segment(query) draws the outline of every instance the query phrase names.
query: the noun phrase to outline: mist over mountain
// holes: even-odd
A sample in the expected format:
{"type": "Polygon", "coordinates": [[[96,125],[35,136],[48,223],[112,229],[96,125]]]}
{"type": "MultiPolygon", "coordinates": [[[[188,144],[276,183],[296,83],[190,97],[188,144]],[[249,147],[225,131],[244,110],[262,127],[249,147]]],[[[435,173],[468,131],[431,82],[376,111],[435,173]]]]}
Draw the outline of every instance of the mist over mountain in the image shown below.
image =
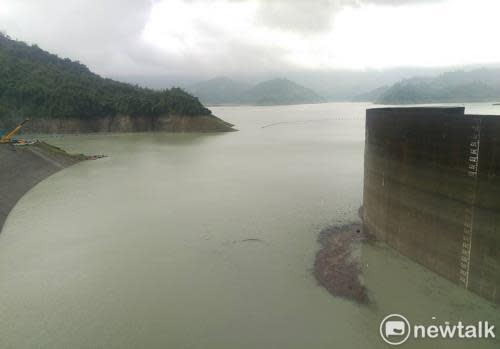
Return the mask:
{"type": "Polygon", "coordinates": [[[393,85],[382,93],[377,97],[374,91],[373,100],[380,104],[409,104],[432,103],[474,102],[497,101],[500,97],[500,69],[483,69],[485,68],[468,71],[456,71],[448,72],[432,78],[413,78],[403,80],[393,85]]]}
{"type": "Polygon", "coordinates": [[[370,91],[360,94],[356,96],[351,100],[354,102],[372,102],[377,100],[389,90],[391,86],[382,86],[370,91]]]}
{"type": "Polygon", "coordinates": [[[258,84],[251,89],[245,92],[241,101],[246,104],[263,105],[276,105],[299,104],[317,103],[324,102],[324,98],[320,96],[312,90],[287,79],[273,79],[258,84]]]}
{"type": "Polygon", "coordinates": [[[188,91],[205,103],[209,105],[218,105],[222,104],[231,105],[280,105],[299,104],[316,103],[325,102],[324,98],[311,89],[298,84],[290,80],[282,78],[273,79],[258,83],[254,85],[224,77],[220,77],[200,82],[187,88],[188,91]]]}
{"type": "Polygon", "coordinates": [[[199,82],[187,88],[192,94],[196,96],[204,103],[213,105],[228,104],[233,104],[240,103],[243,97],[243,93],[251,89],[252,85],[244,82],[238,81],[225,77],[217,77],[212,79],[199,82]]]}
{"type": "Polygon", "coordinates": [[[490,65],[430,68],[420,67],[406,67],[386,69],[348,70],[284,70],[264,73],[225,75],[214,78],[203,76],[174,74],[170,75],[129,75],[109,76],[117,80],[155,89],[162,89],[176,87],[181,87],[200,97],[202,101],[208,104],[235,104],[230,101],[246,87],[251,87],[263,81],[271,80],[278,76],[284,77],[296,83],[312,90],[327,102],[346,101],[357,101],[376,100],[377,94],[373,95],[373,91],[383,86],[389,87],[405,79],[420,78],[433,78],[450,71],[465,70],[463,71],[477,70],[481,68],[492,69],[500,69],[500,65],[490,65]],[[226,99],[219,94],[225,90],[231,97],[226,99]],[[234,88],[236,93],[232,91],[227,86],[234,88]]]}

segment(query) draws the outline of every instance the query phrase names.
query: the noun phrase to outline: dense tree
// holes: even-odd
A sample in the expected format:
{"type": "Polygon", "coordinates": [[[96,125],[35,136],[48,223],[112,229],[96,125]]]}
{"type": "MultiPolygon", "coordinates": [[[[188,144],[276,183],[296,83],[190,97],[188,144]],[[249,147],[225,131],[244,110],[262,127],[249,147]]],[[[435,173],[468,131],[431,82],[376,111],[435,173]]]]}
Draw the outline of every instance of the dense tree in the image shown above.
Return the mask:
{"type": "Polygon", "coordinates": [[[0,32],[0,125],[9,125],[25,117],[36,118],[96,118],[120,114],[133,115],[149,115],[172,114],[189,116],[210,115],[210,111],[201,104],[198,99],[178,88],[156,91],[103,78],[93,73],[84,64],[66,59],[62,59],[39,48],[35,45],[30,46],[23,42],[13,40],[0,32]]]}

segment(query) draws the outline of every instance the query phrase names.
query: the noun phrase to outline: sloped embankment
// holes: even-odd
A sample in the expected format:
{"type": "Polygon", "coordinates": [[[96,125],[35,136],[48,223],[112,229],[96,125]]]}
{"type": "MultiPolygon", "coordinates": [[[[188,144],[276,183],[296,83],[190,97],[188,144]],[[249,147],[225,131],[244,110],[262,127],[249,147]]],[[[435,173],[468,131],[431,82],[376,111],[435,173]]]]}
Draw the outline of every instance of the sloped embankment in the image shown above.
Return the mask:
{"type": "Polygon", "coordinates": [[[9,213],[21,197],[33,187],[44,179],[66,167],[87,159],[85,155],[72,155],[67,153],[61,149],[43,142],[39,142],[35,144],[27,146],[14,146],[6,144],[0,144],[0,232],[9,213]]]}

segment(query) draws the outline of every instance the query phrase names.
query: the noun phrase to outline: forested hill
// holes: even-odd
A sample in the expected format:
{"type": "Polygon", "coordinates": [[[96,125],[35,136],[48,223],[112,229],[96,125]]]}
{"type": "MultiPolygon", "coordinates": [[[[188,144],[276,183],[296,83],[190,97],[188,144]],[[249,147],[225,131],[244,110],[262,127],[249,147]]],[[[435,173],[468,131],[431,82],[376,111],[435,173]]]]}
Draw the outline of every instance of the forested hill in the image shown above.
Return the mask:
{"type": "Polygon", "coordinates": [[[211,115],[210,111],[201,104],[198,99],[178,88],[160,91],[151,90],[103,78],[93,73],[84,64],[66,59],[62,59],[41,49],[35,45],[30,46],[23,42],[12,40],[8,36],[0,34],[0,123],[4,124],[27,117],[34,118],[98,118],[120,114],[134,116],[151,116],[168,114],[175,115],[192,116],[211,115]]]}

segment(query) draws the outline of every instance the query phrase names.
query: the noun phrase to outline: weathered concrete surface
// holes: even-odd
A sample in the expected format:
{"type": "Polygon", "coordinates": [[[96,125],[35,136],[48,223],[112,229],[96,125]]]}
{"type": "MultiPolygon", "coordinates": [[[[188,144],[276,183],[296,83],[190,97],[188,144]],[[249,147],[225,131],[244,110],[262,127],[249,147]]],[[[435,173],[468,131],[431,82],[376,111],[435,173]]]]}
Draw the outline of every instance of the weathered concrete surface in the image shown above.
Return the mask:
{"type": "Polygon", "coordinates": [[[45,143],[39,143],[29,146],[16,146],[0,144],[0,232],[9,213],[21,197],[34,186],[46,178],[62,169],[85,159],[85,156],[78,156],[70,155],[59,149],[51,146],[45,143]]]}
{"type": "MultiPolygon", "coordinates": [[[[21,130],[26,133],[69,134],[77,133],[118,132],[150,132],[154,131],[171,132],[222,132],[235,131],[233,125],[223,120],[211,115],[207,116],[180,116],[174,115],[152,116],[139,116],[118,115],[109,117],[95,118],[87,118],[33,119],[21,130]]],[[[18,123],[17,121],[4,126],[0,121],[0,126],[6,129],[12,128],[18,123]]]]}
{"type": "Polygon", "coordinates": [[[500,304],[500,117],[488,116],[464,115],[464,108],[380,108],[367,111],[366,126],[363,218],[365,229],[409,257],[452,281],[500,304]]]}

